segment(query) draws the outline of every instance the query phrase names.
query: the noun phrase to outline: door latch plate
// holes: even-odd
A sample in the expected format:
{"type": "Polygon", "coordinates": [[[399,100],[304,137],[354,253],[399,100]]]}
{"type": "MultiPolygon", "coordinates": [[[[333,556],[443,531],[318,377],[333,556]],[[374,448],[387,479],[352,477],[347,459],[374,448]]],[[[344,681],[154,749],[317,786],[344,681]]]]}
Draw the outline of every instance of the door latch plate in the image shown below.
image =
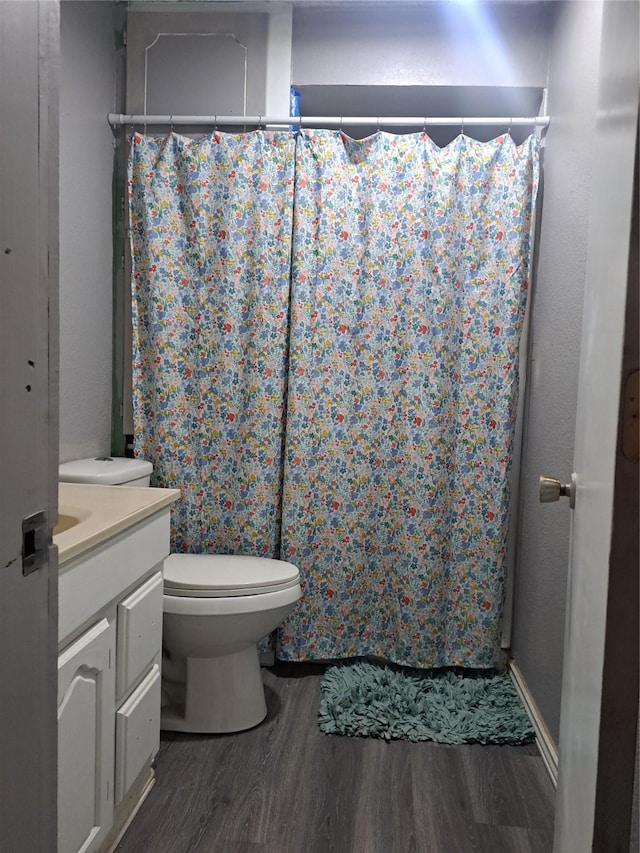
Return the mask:
{"type": "Polygon", "coordinates": [[[46,512],[40,511],[24,518],[22,522],[22,573],[26,576],[38,570],[45,564],[48,553],[48,528],[46,512]]]}

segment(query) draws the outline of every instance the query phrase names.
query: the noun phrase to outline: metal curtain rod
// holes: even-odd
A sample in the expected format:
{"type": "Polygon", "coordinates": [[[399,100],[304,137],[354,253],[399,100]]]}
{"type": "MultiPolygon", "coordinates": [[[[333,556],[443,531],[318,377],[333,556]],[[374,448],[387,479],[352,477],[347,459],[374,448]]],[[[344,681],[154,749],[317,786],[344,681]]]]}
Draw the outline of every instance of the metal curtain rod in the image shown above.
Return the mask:
{"type": "Polygon", "coordinates": [[[110,113],[108,117],[109,124],[113,127],[123,125],[183,125],[238,126],[247,125],[251,126],[278,125],[285,127],[321,127],[366,126],[420,127],[433,126],[499,126],[506,127],[527,126],[548,127],[551,119],[547,116],[511,117],[392,117],[317,116],[291,117],[255,115],[251,116],[223,115],[164,115],[118,114],[110,113]]]}

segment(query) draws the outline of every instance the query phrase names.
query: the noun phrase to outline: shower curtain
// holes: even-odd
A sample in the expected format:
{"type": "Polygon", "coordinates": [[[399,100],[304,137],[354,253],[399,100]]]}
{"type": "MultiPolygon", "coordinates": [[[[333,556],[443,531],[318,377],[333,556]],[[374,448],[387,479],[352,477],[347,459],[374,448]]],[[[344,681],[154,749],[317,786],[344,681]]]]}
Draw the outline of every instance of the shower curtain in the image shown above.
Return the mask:
{"type": "Polygon", "coordinates": [[[537,184],[538,140],[534,135],[518,148],[508,135],[484,144],[462,135],[441,150],[424,133],[402,136],[380,133],[359,142],[333,131],[304,131],[297,144],[292,280],[291,331],[283,505],[283,557],[302,567],[304,598],[281,629],[279,657],[295,660],[374,656],[406,665],[490,667],[498,662],[500,618],[504,594],[511,461],[518,389],[518,350],[528,288],[531,230],[537,184]]]}
{"type": "Polygon", "coordinates": [[[230,553],[272,557],[279,555],[281,489],[293,191],[294,134],[257,132],[236,136],[216,133],[197,140],[174,134],[162,139],[136,134],[132,140],[128,173],[133,295],[133,392],[136,453],[154,464],[154,485],[181,488],[183,497],[172,513],[172,549],[179,551],[230,553]]]}
{"type": "Polygon", "coordinates": [[[489,667],[496,665],[506,564],[510,469],[518,387],[518,348],[528,286],[532,224],[538,173],[538,140],[534,135],[517,147],[508,135],[483,144],[462,135],[441,150],[423,133],[400,136],[381,133],[357,142],[336,131],[302,131],[297,134],[261,131],[234,136],[217,133],[197,141],[171,134],[168,138],[134,137],[129,167],[134,316],[134,404],[136,453],[153,461],[158,485],[182,487],[183,499],[174,515],[174,549],[281,556],[300,567],[304,597],[279,631],[279,657],[295,661],[370,655],[407,665],[489,667]]]}

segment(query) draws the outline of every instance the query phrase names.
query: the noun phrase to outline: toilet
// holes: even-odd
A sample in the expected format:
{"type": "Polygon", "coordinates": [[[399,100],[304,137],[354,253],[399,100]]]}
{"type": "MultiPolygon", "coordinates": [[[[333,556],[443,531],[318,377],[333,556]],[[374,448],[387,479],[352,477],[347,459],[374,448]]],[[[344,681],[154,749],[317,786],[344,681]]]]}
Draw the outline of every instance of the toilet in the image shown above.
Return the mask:
{"type": "MultiPolygon", "coordinates": [[[[162,698],[161,729],[197,733],[227,733],[248,729],[263,721],[267,711],[256,643],[280,624],[301,597],[299,571],[293,564],[279,560],[249,556],[197,554],[172,554],[164,562],[162,698]]],[[[140,459],[101,457],[64,463],[59,466],[59,481],[67,482],[130,486],[149,486],[152,464],[140,459]]]]}
{"type": "Polygon", "coordinates": [[[231,732],[250,728],[258,724],[267,713],[256,643],[281,623],[301,596],[298,568],[287,562],[257,557],[181,554],[172,554],[165,560],[163,608],[163,676],[164,696],[169,705],[163,706],[161,728],[195,732],[231,732]]]}

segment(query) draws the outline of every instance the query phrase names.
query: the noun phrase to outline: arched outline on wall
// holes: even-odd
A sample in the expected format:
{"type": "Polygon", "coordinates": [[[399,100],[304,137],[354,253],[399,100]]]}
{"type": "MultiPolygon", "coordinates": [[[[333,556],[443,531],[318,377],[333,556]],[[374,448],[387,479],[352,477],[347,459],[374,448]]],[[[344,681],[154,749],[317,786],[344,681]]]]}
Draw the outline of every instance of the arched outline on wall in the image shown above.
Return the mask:
{"type": "Polygon", "coordinates": [[[244,52],[243,105],[243,114],[246,114],[247,108],[247,79],[248,57],[248,47],[240,41],[234,33],[215,32],[203,33],[191,33],[159,32],[151,43],[145,47],[144,86],[144,112],[147,113],[147,80],[149,51],[157,44],[162,37],[217,37],[232,38],[236,43],[244,52]]]}

